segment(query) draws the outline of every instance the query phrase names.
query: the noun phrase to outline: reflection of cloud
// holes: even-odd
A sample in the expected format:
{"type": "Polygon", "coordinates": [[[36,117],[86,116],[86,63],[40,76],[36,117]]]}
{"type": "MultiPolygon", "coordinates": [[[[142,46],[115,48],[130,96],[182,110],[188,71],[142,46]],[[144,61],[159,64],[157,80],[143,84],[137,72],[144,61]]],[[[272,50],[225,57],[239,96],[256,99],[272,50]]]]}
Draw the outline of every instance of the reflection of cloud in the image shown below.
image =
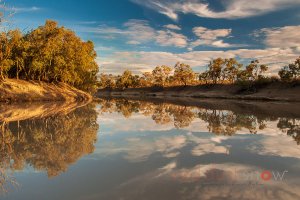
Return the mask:
{"type": "MultiPolygon", "coordinates": [[[[211,153],[218,154],[229,154],[232,145],[228,144],[224,145],[224,142],[231,140],[241,140],[244,138],[248,138],[249,130],[245,128],[237,129],[235,136],[217,136],[212,134],[209,138],[205,133],[207,132],[207,122],[197,118],[187,127],[181,128],[179,132],[174,128],[173,121],[166,124],[156,124],[151,116],[145,116],[140,113],[133,113],[130,118],[124,118],[121,114],[115,113],[106,113],[99,116],[98,122],[101,124],[101,134],[107,137],[117,135],[126,138],[119,141],[115,139],[113,143],[105,144],[103,148],[96,150],[100,153],[107,155],[122,153],[124,158],[130,161],[143,161],[148,159],[151,154],[159,153],[166,158],[174,158],[179,156],[182,148],[188,145],[192,147],[190,151],[193,156],[203,156],[211,153]],[[180,132],[180,135],[169,134],[170,131],[176,134],[180,132]]],[[[269,122],[264,122],[266,126],[262,131],[258,129],[259,124],[255,124],[258,131],[257,135],[261,135],[258,140],[254,140],[247,146],[251,151],[261,155],[275,155],[285,157],[289,157],[300,158],[300,154],[297,148],[295,148],[295,142],[292,137],[287,136],[277,128],[278,120],[274,120],[269,122]]],[[[241,121],[233,126],[239,126],[245,121],[241,121]]],[[[194,108],[193,113],[198,111],[194,108]]],[[[249,138],[255,136],[249,135],[249,138]]],[[[247,127],[244,123],[243,125],[247,127]]]]}
{"type": "Polygon", "coordinates": [[[216,146],[216,145],[212,143],[208,143],[206,144],[201,144],[197,146],[192,150],[192,154],[196,156],[199,156],[204,155],[210,153],[219,153],[228,154],[228,149],[226,147],[220,146],[216,146]]]}
{"type": "MultiPolygon", "coordinates": [[[[116,195],[125,199],[138,199],[146,197],[151,197],[151,199],[182,199],[189,200],[202,199],[206,200],[215,199],[231,199],[235,200],[246,199],[260,199],[264,200],[271,199],[285,200],[300,199],[300,192],[294,181],[282,182],[271,181],[267,183],[253,177],[244,175],[250,172],[256,172],[260,173],[262,169],[247,165],[231,163],[217,164],[197,165],[191,168],[178,168],[178,165],[174,161],[162,167],[154,170],[140,176],[137,176],[127,181],[119,186],[118,190],[113,192],[116,195]],[[250,180],[255,180],[264,185],[253,185],[245,184],[250,180]],[[132,191],[141,191],[138,193],[133,193],[132,191]],[[214,175],[218,173],[218,177],[214,175]]],[[[299,181],[298,177],[295,181],[299,181]]]]}
{"type": "Polygon", "coordinates": [[[265,136],[260,140],[256,143],[252,144],[249,148],[249,150],[255,153],[262,155],[272,155],[284,157],[300,158],[300,150],[298,146],[295,147],[295,142],[292,137],[288,137],[285,135],[278,135],[276,136],[265,136]]]}
{"type": "Polygon", "coordinates": [[[186,145],[186,138],[183,136],[165,136],[161,137],[157,137],[154,141],[141,140],[143,141],[134,141],[128,142],[127,146],[129,147],[126,155],[125,158],[131,161],[140,161],[145,160],[152,154],[156,152],[162,153],[162,156],[170,158],[171,157],[175,157],[179,154],[178,150],[179,150],[184,146],[186,145]]]}
{"type": "MultiPolygon", "coordinates": [[[[115,129],[107,134],[127,132],[137,133],[146,133],[150,131],[154,138],[148,136],[146,137],[142,134],[127,137],[125,140],[127,142],[122,141],[115,143],[109,143],[100,149],[95,150],[100,154],[110,155],[112,154],[125,153],[124,158],[130,161],[144,161],[151,155],[154,153],[161,153],[163,157],[170,158],[177,157],[180,153],[181,149],[189,143],[195,144],[195,146],[192,150],[192,154],[196,156],[212,153],[218,153],[227,154],[229,146],[223,147],[220,143],[227,138],[223,136],[217,137],[202,138],[201,136],[196,136],[187,129],[183,134],[175,136],[173,135],[166,135],[160,136],[158,131],[166,131],[154,125],[144,117],[137,115],[132,119],[119,119],[115,121],[113,120],[103,120],[99,119],[102,129],[115,129]],[[145,121],[141,120],[139,119],[144,119],[145,121]],[[118,121],[118,123],[114,122],[118,121]]],[[[168,130],[172,130],[173,126],[160,125],[168,130]]],[[[199,126],[196,126],[194,131],[199,130],[199,126]]],[[[110,119],[114,119],[112,117],[106,116],[110,119]]]]}
{"type": "Polygon", "coordinates": [[[192,134],[189,134],[189,139],[195,143],[196,144],[198,144],[191,150],[192,155],[197,156],[199,156],[207,154],[212,153],[229,154],[229,147],[220,145],[220,143],[224,140],[228,139],[228,137],[220,136],[219,138],[218,136],[216,137],[203,138],[197,137],[192,134]]]}
{"type": "MultiPolygon", "coordinates": [[[[250,166],[232,163],[227,163],[225,164],[217,164],[197,165],[192,168],[174,169],[171,172],[169,169],[169,174],[168,174],[171,179],[175,179],[174,178],[178,181],[192,181],[199,180],[200,178],[204,180],[210,178],[210,172],[215,171],[221,172],[222,173],[217,173],[226,177],[222,177],[224,182],[235,181],[242,181],[240,180],[233,180],[239,178],[238,176],[243,174],[243,172],[253,172],[258,171],[258,168],[250,166]]],[[[218,177],[212,177],[215,178],[220,178],[218,177]]]]}
{"type": "Polygon", "coordinates": [[[138,113],[134,114],[129,118],[125,118],[123,115],[116,113],[106,113],[99,116],[97,121],[103,126],[107,127],[108,130],[109,128],[109,134],[111,134],[123,132],[148,131],[163,131],[172,130],[174,127],[172,123],[163,124],[159,125],[155,123],[152,119],[148,117],[138,113]]]}

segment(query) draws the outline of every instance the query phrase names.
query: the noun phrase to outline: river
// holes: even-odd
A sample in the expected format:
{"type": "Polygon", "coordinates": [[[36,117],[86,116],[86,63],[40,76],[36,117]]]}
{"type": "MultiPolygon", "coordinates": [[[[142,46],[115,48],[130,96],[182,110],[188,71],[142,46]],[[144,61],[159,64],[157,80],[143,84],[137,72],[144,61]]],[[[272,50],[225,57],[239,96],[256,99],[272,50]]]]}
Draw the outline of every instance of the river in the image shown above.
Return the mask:
{"type": "Polygon", "coordinates": [[[77,107],[60,105],[61,112],[43,112],[50,107],[52,111],[57,109],[48,105],[38,109],[36,105],[26,106],[26,114],[23,106],[1,106],[1,124],[0,199],[27,200],[39,199],[88,200],[101,199],[116,200],[158,200],[232,199],[296,199],[300,199],[300,111],[298,103],[210,100],[188,101],[180,100],[142,99],[119,99],[102,99],[97,102],[77,107]]]}

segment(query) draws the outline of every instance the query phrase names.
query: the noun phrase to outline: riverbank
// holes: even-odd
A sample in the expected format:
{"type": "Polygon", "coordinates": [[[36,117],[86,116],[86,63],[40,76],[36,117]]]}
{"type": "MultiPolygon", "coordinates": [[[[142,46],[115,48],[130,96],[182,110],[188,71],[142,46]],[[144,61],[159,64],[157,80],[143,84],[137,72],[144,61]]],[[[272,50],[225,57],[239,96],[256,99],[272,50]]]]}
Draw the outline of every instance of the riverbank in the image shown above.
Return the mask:
{"type": "Polygon", "coordinates": [[[210,85],[188,86],[169,87],[161,88],[163,87],[140,88],[131,88],[122,90],[118,89],[111,90],[109,89],[101,89],[96,93],[96,97],[134,97],[159,97],[163,98],[178,97],[205,98],[231,99],[250,100],[278,101],[283,101],[300,102],[300,84],[287,84],[279,82],[278,83],[262,84],[263,85],[244,86],[235,84],[229,85],[210,85]]]}
{"type": "Polygon", "coordinates": [[[42,82],[34,81],[28,81],[12,79],[6,79],[0,83],[0,102],[24,102],[47,101],[68,101],[72,102],[79,101],[88,101],[92,100],[92,96],[86,92],[82,91],[63,83],[54,84],[42,82]]]}

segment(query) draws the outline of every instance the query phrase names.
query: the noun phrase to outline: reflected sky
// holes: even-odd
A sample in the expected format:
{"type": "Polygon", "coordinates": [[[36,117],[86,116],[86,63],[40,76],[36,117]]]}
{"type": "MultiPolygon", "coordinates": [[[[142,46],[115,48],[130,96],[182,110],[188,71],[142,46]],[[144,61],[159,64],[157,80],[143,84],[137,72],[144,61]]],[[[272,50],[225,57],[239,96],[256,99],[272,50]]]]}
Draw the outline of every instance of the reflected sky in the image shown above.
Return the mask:
{"type": "Polygon", "coordinates": [[[8,183],[7,191],[1,195],[1,199],[144,199],[286,199],[300,199],[300,192],[298,188],[300,181],[300,163],[299,134],[300,117],[293,115],[270,115],[268,111],[256,113],[254,109],[250,114],[246,109],[242,112],[228,109],[218,110],[209,107],[182,105],[175,104],[118,99],[101,101],[96,105],[83,107],[64,115],[55,116],[38,119],[13,122],[5,126],[6,133],[10,133],[12,138],[10,151],[6,149],[1,164],[5,174],[18,183],[16,185],[8,183]],[[17,130],[24,130],[24,139],[20,142],[17,130]],[[22,162],[21,166],[15,167],[16,160],[22,162]]]}

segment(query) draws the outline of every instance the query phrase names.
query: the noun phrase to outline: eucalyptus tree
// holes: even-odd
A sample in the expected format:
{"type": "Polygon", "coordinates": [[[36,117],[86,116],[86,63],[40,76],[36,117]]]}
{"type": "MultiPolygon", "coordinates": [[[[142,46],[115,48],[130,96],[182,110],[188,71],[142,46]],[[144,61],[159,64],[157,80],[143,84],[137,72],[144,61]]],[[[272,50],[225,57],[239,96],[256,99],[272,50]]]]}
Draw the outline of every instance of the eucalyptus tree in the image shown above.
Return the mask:
{"type": "Polygon", "coordinates": [[[296,59],[294,63],[287,65],[289,66],[284,66],[278,73],[282,81],[290,81],[298,79],[300,76],[300,57],[296,59]]]}
{"type": "Polygon", "coordinates": [[[245,69],[239,72],[238,77],[239,80],[242,81],[253,81],[257,80],[262,77],[263,77],[263,73],[265,73],[268,69],[268,67],[267,66],[263,64],[259,64],[259,62],[258,60],[254,60],[248,65],[247,65],[245,69]]]}
{"type": "Polygon", "coordinates": [[[225,80],[231,83],[235,82],[237,79],[238,74],[241,69],[243,65],[238,62],[235,58],[231,58],[229,59],[225,59],[225,65],[223,69],[222,70],[222,74],[221,74],[223,81],[225,80]]]}
{"type": "Polygon", "coordinates": [[[174,80],[181,84],[185,85],[185,86],[189,84],[194,80],[195,76],[195,74],[190,66],[190,65],[185,64],[183,63],[179,63],[179,62],[175,65],[174,76],[174,80]]]}
{"type": "Polygon", "coordinates": [[[221,58],[219,58],[212,60],[209,64],[208,66],[209,70],[208,68],[208,73],[210,78],[213,82],[215,85],[220,79],[222,74],[222,70],[224,63],[225,65],[225,60],[221,58]]]}
{"type": "Polygon", "coordinates": [[[167,81],[172,70],[171,67],[163,65],[161,66],[157,66],[152,72],[152,74],[155,84],[159,86],[165,86],[166,82],[167,81]]]}
{"type": "Polygon", "coordinates": [[[135,76],[133,76],[131,71],[129,70],[125,70],[118,80],[117,81],[117,87],[122,88],[122,89],[132,87],[133,83],[133,77],[135,76]]]}

